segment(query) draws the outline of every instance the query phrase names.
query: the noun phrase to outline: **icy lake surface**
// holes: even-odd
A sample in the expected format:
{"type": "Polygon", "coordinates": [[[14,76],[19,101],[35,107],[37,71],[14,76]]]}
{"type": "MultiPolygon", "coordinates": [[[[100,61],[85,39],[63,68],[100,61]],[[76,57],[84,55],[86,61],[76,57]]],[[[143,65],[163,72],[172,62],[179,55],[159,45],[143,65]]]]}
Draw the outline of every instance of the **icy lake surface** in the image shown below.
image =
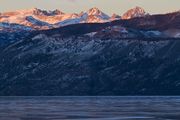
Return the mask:
{"type": "Polygon", "coordinates": [[[180,120],[180,97],[0,97],[0,120],[180,120]]]}

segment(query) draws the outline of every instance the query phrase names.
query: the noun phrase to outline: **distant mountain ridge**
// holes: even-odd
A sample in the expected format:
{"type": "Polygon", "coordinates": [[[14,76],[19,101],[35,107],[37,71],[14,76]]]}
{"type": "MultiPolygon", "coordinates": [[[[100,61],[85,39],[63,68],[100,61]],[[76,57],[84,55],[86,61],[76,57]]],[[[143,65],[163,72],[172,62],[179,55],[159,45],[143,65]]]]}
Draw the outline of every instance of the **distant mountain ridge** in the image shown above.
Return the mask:
{"type": "MultiPolygon", "coordinates": [[[[1,23],[0,27],[0,31],[5,30],[7,31],[7,25],[15,27],[16,24],[19,29],[17,30],[27,30],[27,27],[31,29],[32,30],[45,30],[55,28],[57,28],[69,25],[83,23],[103,23],[115,21],[120,20],[128,20],[130,19],[144,17],[142,18],[147,19],[151,16],[155,15],[151,15],[142,8],[137,6],[137,7],[131,9],[126,12],[121,16],[117,14],[113,13],[112,16],[110,16],[103,12],[101,10],[96,7],[90,9],[85,12],[77,13],[65,13],[60,10],[57,9],[52,11],[37,9],[39,8],[35,8],[23,10],[16,10],[16,11],[0,13],[0,23],[1,23]]],[[[180,11],[177,11],[173,13],[180,13],[180,11]]],[[[149,22],[153,23],[153,20],[149,22]]],[[[146,23],[148,22],[150,21],[146,21],[146,23]]],[[[8,30],[12,31],[11,29],[8,30]]]]}
{"type": "MultiPolygon", "coordinates": [[[[5,12],[0,14],[0,21],[1,23],[18,24],[30,27],[33,29],[49,29],[53,27],[54,28],[68,25],[72,24],[83,23],[101,23],[108,22],[121,19],[122,18],[118,15],[114,13],[111,17],[109,16],[105,13],[100,10],[96,7],[94,7],[85,12],[82,12],[78,14],[76,13],[65,13],[57,9],[53,11],[49,11],[43,10],[36,8],[29,9],[25,10],[20,10],[9,12],[5,12]]],[[[136,17],[141,17],[143,16],[142,12],[144,12],[143,8],[137,7],[135,8],[130,10],[130,12],[126,13],[121,17],[127,19],[128,19],[136,17]]]]}
{"type": "Polygon", "coordinates": [[[129,19],[137,17],[143,17],[149,14],[150,13],[146,13],[144,9],[140,7],[136,7],[134,8],[129,10],[125,13],[123,14],[122,19],[129,19]]]}

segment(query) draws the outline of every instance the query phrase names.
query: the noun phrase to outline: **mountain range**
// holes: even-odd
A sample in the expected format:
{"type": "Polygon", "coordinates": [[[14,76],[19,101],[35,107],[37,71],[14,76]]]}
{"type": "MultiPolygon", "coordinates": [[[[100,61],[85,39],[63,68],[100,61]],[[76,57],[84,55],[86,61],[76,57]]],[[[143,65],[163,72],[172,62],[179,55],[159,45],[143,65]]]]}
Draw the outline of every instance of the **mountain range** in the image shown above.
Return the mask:
{"type": "Polygon", "coordinates": [[[121,19],[130,19],[136,17],[142,17],[149,14],[139,7],[136,7],[126,12],[122,17],[118,15],[114,14],[111,17],[106,14],[100,10],[98,8],[94,7],[85,12],[82,12],[78,14],[76,13],[65,13],[59,10],[49,11],[43,10],[36,8],[29,9],[25,10],[17,10],[17,11],[1,13],[0,16],[1,30],[3,26],[2,22],[3,23],[16,24],[20,25],[24,25],[24,28],[23,27],[21,28],[26,30],[28,29],[25,27],[29,27],[32,29],[47,29],[60,27],[72,24],[83,23],[101,23],[108,22],[121,19]]]}
{"type": "Polygon", "coordinates": [[[67,14],[58,10],[50,11],[46,11],[35,8],[28,10],[23,10],[12,12],[1,13],[0,18],[0,95],[5,96],[16,96],[57,95],[131,95],[180,95],[180,45],[180,11],[172,12],[173,13],[151,15],[146,12],[140,7],[129,10],[121,16],[114,14],[111,17],[101,11],[97,8],[92,8],[86,12],[82,12],[78,14],[67,14]]]}
{"type": "Polygon", "coordinates": [[[106,14],[98,9],[99,8],[94,7],[85,12],[82,12],[78,14],[76,13],[68,14],[70,13],[65,13],[59,10],[49,11],[42,10],[35,8],[24,10],[17,10],[17,11],[1,13],[0,16],[0,45],[15,41],[26,37],[31,34],[31,36],[37,33],[37,34],[42,32],[44,33],[53,32],[55,31],[62,34],[72,35],[77,34],[83,32],[84,34],[93,32],[99,35],[107,36],[107,34],[101,32],[105,31],[109,31],[111,35],[116,36],[122,37],[123,36],[118,34],[126,31],[128,35],[122,35],[127,38],[132,37],[145,37],[145,38],[149,37],[172,38],[176,38],[180,37],[180,12],[178,11],[170,13],[164,14],[159,14],[151,15],[144,10],[144,9],[140,7],[136,7],[127,11],[121,16],[114,14],[111,17],[106,14]],[[114,26],[117,27],[119,28],[114,28],[114,26]]]}

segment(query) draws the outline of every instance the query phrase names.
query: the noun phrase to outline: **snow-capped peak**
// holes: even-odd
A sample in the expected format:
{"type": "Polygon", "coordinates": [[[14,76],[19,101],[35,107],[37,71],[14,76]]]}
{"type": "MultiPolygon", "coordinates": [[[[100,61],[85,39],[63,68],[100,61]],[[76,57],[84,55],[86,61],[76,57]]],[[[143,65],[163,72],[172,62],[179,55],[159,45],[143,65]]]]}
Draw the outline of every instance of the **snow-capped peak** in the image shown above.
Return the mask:
{"type": "Polygon", "coordinates": [[[70,14],[69,13],[65,13],[57,9],[52,11],[48,10],[42,10],[37,8],[33,8],[21,10],[18,10],[10,12],[2,13],[1,17],[0,22],[14,23],[23,25],[38,29],[48,29],[47,26],[51,26],[56,27],[63,26],[71,24],[86,23],[100,23],[107,22],[117,19],[115,18],[111,19],[108,15],[104,13],[96,7],[94,7],[85,12],[82,12],[79,14],[74,13],[70,14]]]}
{"type": "Polygon", "coordinates": [[[95,16],[99,16],[103,18],[104,19],[109,19],[110,17],[108,15],[104,13],[96,7],[89,9],[87,13],[89,17],[90,16],[92,15],[95,16]]]}
{"type": "Polygon", "coordinates": [[[47,12],[42,10],[41,9],[35,8],[34,9],[33,7],[32,12],[34,15],[43,15],[47,12]]]}
{"type": "Polygon", "coordinates": [[[146,15],[147,15],[147,14],[143,8],[137,6],[137,7],[134,8],[129,10],[125,13],[123,14],[122,19],[129,19],[137,17],[142,17],[146,15]]]}
{"type": "Polygon", "coordinates": [[[88,13],[87,11],[88,15],[101,15],[103,13],[96,7],[89,9],[88,13]]]}
{"type": "Polygon", "coordinates": [[[102,11],[95,7],[90,9],[88,11],[82,15],[83,16],[87,16],[87,18],[86,22],[90,23],[101,22],[107,22],[105,21],[109,20],[110,17],[106,14],[102,12],[102,11]]]}

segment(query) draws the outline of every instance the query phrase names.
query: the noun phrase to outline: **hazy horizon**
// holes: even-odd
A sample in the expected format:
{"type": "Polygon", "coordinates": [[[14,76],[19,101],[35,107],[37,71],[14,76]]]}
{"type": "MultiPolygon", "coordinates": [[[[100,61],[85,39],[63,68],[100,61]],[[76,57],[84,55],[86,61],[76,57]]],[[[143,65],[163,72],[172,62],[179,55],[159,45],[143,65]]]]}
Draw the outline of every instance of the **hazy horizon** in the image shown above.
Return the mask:
{"type": "Polygon", "coordinates": [[[115,0],[71,0],[25,0],[19,0],[14,3],[12,3],[12,0],[0,0],[0,4],[2,5],[0,8],[0,12],[4,12],[17,10],[35,8],[33,7],[46,10],[51,10],[58,9],[66,13],[79,13],[82,11],[86,11],[91,8],[93,7],[97,7],[98,8],[104,12],[110,15],[114,13],[121,15],[129,9],[133,8],[137,6],[144,8],[147,13],[153,14],[164,13],[176,11],[180,9],[179,4],[180,6],[180,0],[174,0],[170,2],[169,1],[169,0],[144,0],[123,0],[119,1],[115,0]]]}

